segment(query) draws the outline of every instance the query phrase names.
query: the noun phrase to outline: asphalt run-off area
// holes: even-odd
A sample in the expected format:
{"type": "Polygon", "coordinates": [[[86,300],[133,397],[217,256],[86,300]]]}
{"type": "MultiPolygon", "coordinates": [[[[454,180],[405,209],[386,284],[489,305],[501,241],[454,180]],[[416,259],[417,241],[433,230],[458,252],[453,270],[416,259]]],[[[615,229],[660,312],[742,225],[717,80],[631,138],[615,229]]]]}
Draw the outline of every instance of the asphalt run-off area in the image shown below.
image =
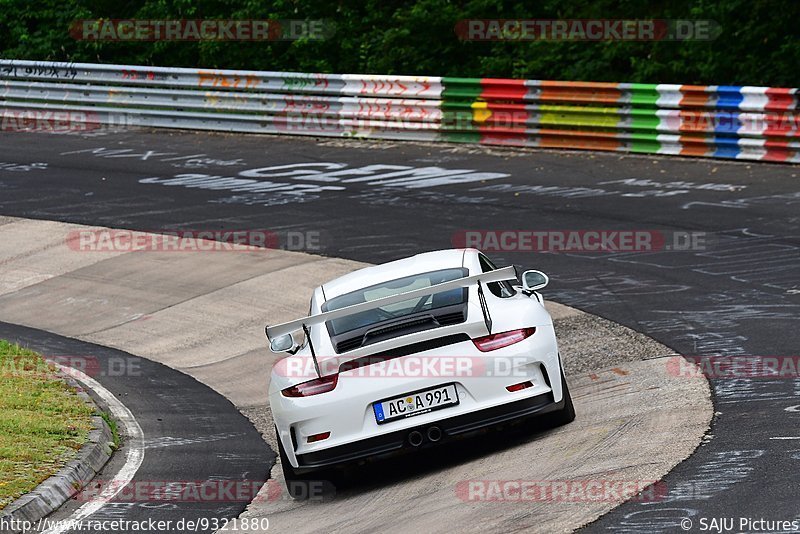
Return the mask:
{"type": "MultiPolygon", "coordinates": [[[[128,129],[73,135],[2,133],[0,160],[0,237],[4,242],[0,272],[0,337],[20,340],[43,352],[141,359],[139,372],[103,377],[100,382],[123,400],[142,426],[148,444],[137,480],[216,480],[265,481],[276,473],[266,414],[266,378],[274,357],[267,348],[262,325],[303,315],[312,286],[361,266],[385,262],[429,250],[470,246],[482,249],[500,265],[515,264],[548,272],[551,282],[542,294],[587,316],[556,324],[557,333],[572,340],[587,336],[592,342],[574,349],[619,370],[612,385],[627,393],[598,402],[584,412],[609,431],[593,441],[586,432],[515,438],[510,450],[494,449],[366,482],[356,482],[331,503],[301,505],[279,497],[263,502],[182,503],[182,516],[248,517],[269,519],[275,528],[358,530],[388,526],[369,505],[395,496],[415,505],[405,511],[408,526],[434,530],[484,516],[487,531],[516,524],[536,528],[531,509],[504,502],[468,515],[477,504],[460,502],[451,488],[446,502],[429,483],[432,500],[416,501],[428,480],[466,480],[484,457],[500,476],[512,477],[516,447],[535,447],[539,457],[556,456],[573,443],[579,457],[604,458],[594,477],[628,467],[613,451],[638,444],[618,438],[625,432],[656,436],[659,448],[676,456],[654,460],[665,491],[661,498],[599,507],[575,525],[591,532],[675,532],[683,519],[772,516],[790,521],[798,516],[795,476],[800,458],[798,374],[709,376],[713,416],[709,405],[680,402],[702,397],[689,367],[673,367],[677,353],[700,365],[720,356],[745,361],[766,357],[791,362],[798,348],[800,229],[797,166],[701,159],[345,140],[324,140],[128,129]],[[131,235],[91,232],[96,227],[225,239],[233,235],[274,252],[258,257],[210,250],[202,268],[191,266],[191,251],[176,251],[154,238],[139,242],[157,251],[130,253],[131,235]],[[590,349],[603,343],[600,331],[615,339],[638,335],[630,346],[654,343],[633,357],[627,344],[605,360],[590,349]],[[654,409],[646,418],[619,408],[634,398],[654,409]],[[234,342],[214,328],[220,323],[240,325],[234,342]],[[349,523],[337,513],[368,512],[371,521],[349,523]],[[695,441],[681,442],[680,421],[689,421],[695,441]],[[605,406],[621,410],[618,417],[603,420],[605,406]],[[245,376],[244,369],[260,369],[261,375],[245,376]],[[672,427],[676,433],[653,434],[672,427]]],[[[572,361],[576,389],[588,395],[599,394],[588,369],[572,361]]],[[[139,506],[126,517],[174,517],[166,507],[139,506]]],[[[589,476],[554,463],[550,478],[589,476]]],[[[56,515],[66,518],[80,506],[73,502],[56,515]]],[[[107,468],[112,473],[121,461],[116,454],[107,468]]],[[[554,518],[551,529],[566,528],[554,518]]]]}

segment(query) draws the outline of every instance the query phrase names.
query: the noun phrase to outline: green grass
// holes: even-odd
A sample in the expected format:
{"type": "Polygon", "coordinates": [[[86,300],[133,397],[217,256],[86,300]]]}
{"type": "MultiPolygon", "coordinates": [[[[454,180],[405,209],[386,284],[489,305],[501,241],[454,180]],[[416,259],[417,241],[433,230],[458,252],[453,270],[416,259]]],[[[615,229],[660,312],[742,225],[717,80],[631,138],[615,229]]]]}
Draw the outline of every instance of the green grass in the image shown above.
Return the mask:
{"type": "Polygon", "coordinates": [[[92,409],[83,402],[67,384],[58,379],[53,368],[35,352],[0,339],[0,510],[20,496],[32,490],[40,483],[55,473],[73,458],[86,441],[91,427],[92,409]]]}
{"type": "Polygon", "coordinates": [[[119,449],[121,443],[121,439],[119,434],[117,421],[107,412],[102,412],[101,416],[108,426],[112,434],[114,449],[115,450],[119,449]]]}

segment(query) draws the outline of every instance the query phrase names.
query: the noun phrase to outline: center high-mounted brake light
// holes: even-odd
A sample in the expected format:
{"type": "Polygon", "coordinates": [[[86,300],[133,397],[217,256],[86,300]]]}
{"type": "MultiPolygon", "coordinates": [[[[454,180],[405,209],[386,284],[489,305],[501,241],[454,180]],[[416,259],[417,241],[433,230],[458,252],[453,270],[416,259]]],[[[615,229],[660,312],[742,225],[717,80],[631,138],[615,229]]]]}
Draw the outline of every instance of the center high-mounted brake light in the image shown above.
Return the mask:
{"type": "Polygon", "coordinates": [[[473,339],[473,342],[478,349],[483,352],[491,351],[517,343],[533,335],[537,329],[534,328],[524,328],[485,336],[473,339]]]}
{"type": "Polygon", "coordinates": [[[282,390],[283,397],[306,397],[332,391],[336,386],[338,382],[338,374],[333,374],[298,384],[282,390]]]}

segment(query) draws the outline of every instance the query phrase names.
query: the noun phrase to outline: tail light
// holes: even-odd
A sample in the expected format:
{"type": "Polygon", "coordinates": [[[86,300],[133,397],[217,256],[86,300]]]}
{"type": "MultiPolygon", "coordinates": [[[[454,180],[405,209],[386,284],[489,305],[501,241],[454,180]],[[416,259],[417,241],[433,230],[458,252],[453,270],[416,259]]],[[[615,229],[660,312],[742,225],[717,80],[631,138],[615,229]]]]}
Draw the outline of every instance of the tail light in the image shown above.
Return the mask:
{"type": "Polygon", "coordinates": [[[338,374],[334,374],[298,384],[282,390],[283,397],[306,397],[328,392],[332,391],[336,386],[338,382],[338,374]]]}
{"type": "Polygon", "coordinates": [[[536,328],[526,328],[494,334],[473,339],[473,342],[478,349],[483,352],[491,351],[517,343],[531,336],[535,333],[536,328]]]}

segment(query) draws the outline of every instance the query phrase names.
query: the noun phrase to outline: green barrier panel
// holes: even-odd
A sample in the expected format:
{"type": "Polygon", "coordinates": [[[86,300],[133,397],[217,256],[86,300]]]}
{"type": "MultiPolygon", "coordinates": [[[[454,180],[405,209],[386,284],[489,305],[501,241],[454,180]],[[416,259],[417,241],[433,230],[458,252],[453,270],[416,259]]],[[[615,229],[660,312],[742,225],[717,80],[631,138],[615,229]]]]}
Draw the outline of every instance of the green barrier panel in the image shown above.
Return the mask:
{"type": "Polygon", "coordinates": [[[452,100],[477,100],[480,96],[483,90],[481,83],[481,79],[475,78],[464,78],[444,77],[442,79],[443,89],[441,99],[445,101],[452,100]]]}
{"type": "Polygon", "coordinates": [[[644,84],[634,83],[626,90],[630,91],[631,95],[630,103],[639,106],[650,106],[655,107],[660,96],[656,88],[656,84],[644,84]]]}

